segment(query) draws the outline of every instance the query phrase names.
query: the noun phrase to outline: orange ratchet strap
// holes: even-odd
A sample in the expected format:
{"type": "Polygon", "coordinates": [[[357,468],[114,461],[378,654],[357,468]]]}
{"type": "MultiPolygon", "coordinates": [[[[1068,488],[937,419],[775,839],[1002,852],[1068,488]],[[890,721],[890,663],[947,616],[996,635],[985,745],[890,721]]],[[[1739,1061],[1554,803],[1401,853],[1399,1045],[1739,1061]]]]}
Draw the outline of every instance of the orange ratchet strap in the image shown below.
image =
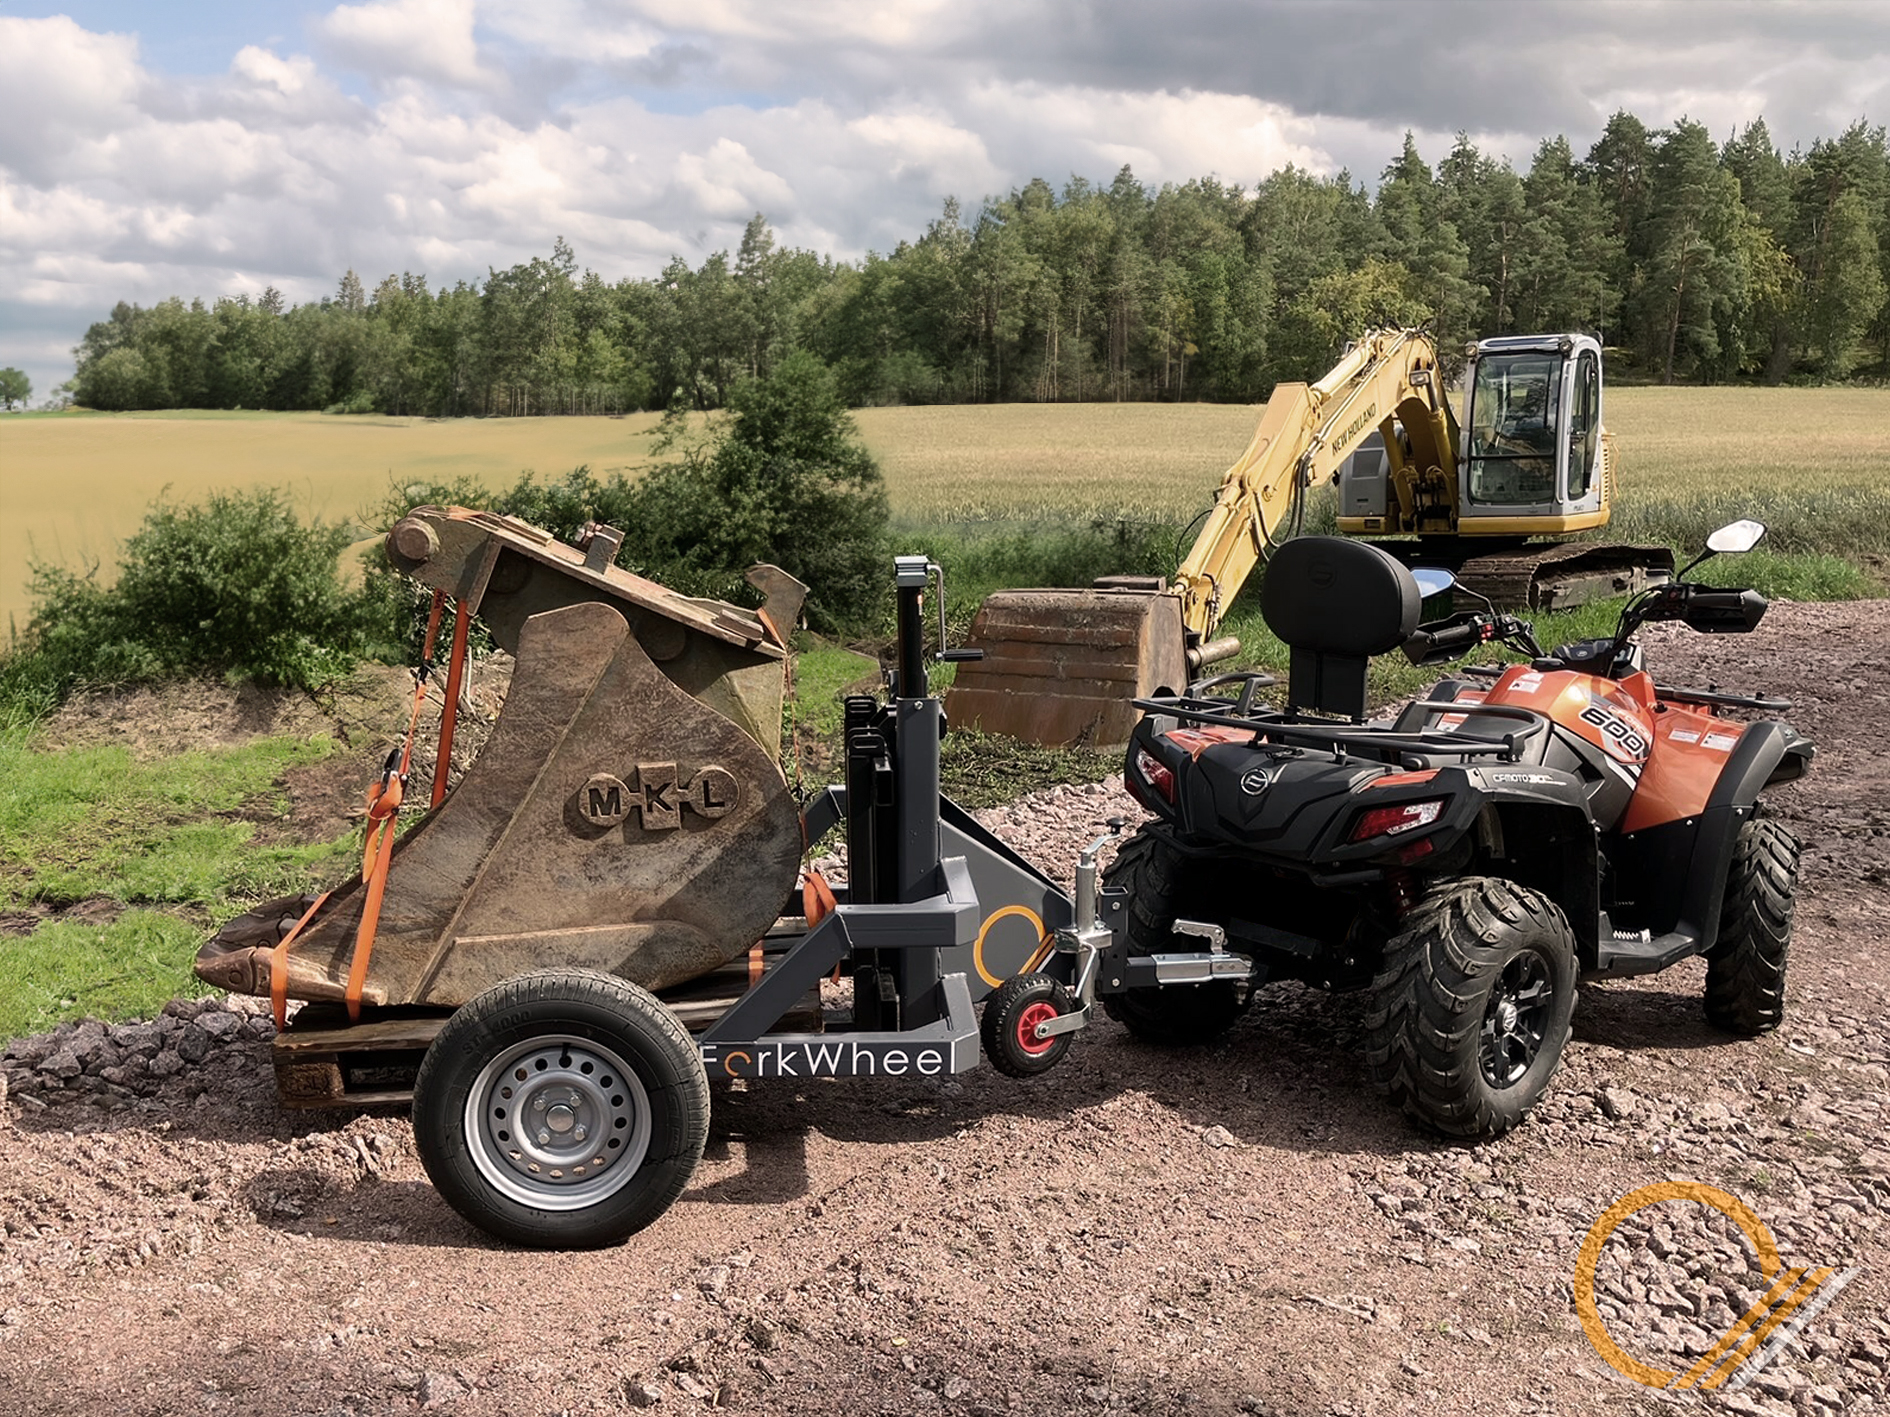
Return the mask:
{"type": "MultiPolygon", "coordinates": [[[[832,888],[819,872],[810,870],[806,874],[803,885],[803,911],[806,918],[807,927],[810,932],[837,907],[837,899],[832,888]]],[[[836,964],[832,980],[837,983],[841,973],[841,964],[836,964]]]]}
{"type": "MultiPolygon", "coordinates": [[[[431,800],[431,806],[437,807],[444,798],[451,764],[451,753],[467,648],[469,614],[466,602],[462,600],[457,603],[451,653],[431,800]]],[[[430,658],[434,632],[437,628],[441,592],[436,592],[434,615],[429,627],[426,659],[430,658]]]]}
{"type": "MultiPolygon", "coordinates": [[[[436,591],[430,608],[408,728],[402,748],[390,756],[379,781],[367,793],[368,822],[363,854],[362,879],[368,888],[344,999],[352,1022],[359,1020],[360,1004],[382,902],[394,836],[394,824],[410,768],[413,743],[426,690],[446,592],[436,591]]],[[[273,950],[271,957],[271,1001],[278,1030],[286,1027],[287,958],[290,947],[333,892],[323,892],[273,950]]],[[[463,665],[468,617],[464,602],[458,603],[452,665],[448,674],[456,691],[463,665]]],[[[450,749],[453,703],[450,698],[443,714],[442,766],[450,749]]],[[[437,806],[444,793],[444,770],[437,770],[433,805],[437,806]]]]}
{"type": "Polygon", "coordinates": [[[289,932],[278,943],[271,953],[271,977],[270,992],[275,1023],[279,1031],[286,1028],[287,984],[287,960],[289,948],[303,929],[326,901],[331,893],[326,891],[316,898],[289,932]]]}

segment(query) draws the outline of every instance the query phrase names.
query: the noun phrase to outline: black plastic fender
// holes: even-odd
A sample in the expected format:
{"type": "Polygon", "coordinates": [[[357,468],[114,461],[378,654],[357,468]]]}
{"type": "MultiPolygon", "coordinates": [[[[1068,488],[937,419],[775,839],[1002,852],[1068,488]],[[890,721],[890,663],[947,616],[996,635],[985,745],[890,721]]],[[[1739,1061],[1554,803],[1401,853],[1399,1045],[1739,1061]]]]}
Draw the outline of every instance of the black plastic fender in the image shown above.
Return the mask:
{"type": "MultiPolygon", "coordinates": [[[[1492,871],[1549,897],[1562,909],[1575,936],[1577,956],[1583,968],[1591,968],[1599,950],[1599,856],[1596,831],[1579,781],[1567,776],[1564,781],[1532,788],[1495,783],[1485,802],[1485,817],[1492,820],[1500,839],[1486,844],[1495,848],[1492,871]]],[[[1508,769],[1485,770],[1490,777],[1504,777],[1508,769]]]]}
{"type": "MultiPolygon", "coordinates": [[[[1620,887],[1635,903],[1629,922],[1669,941],[1654,957],[1667,963],[1675,948],[1684,947],[1678,957],[1711,949],[1716,944],[1728,872],[1740,826],[1752,816],[1763,789],[1803,776],[1815,751],[1814,745],[1783,721],[1767,720],[1749,725],[1729,754],[1703,809],[1696,815],[1608,840],[1607,848],[1616,865],[1620,887]]],[[[1619,972],[1635,972],[1654,965],[1651,960],[1612,966],[1619,972]]]]}
{"type": "Polygon", "coordinates": [[[1680,921],[1692,924],[1702,953],[1716,945],[1721,911],[1730,864],[1741,824],[1752,815],[1761,792],[1768,786],[1805,775],[1816,746],[1785,722],[1768,720],[1749,724],[1729,756],[1699,820],[1691,868],[1686,874],[1680,921]]]}

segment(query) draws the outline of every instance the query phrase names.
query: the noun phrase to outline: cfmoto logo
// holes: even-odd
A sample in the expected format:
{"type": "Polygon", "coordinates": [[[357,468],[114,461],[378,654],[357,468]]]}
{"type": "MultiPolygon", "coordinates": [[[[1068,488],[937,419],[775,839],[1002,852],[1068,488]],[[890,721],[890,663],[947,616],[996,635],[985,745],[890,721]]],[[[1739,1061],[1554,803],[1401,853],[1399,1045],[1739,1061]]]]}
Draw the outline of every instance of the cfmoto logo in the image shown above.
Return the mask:
{"type": "Polygon", "coordinates": [[[1260,796],[1273,784],[1274,774],[1266,769],[1253,769],[1244,774],[1240,780],[1240,786],[1243,793],[1253,796],[1260,796]]]}

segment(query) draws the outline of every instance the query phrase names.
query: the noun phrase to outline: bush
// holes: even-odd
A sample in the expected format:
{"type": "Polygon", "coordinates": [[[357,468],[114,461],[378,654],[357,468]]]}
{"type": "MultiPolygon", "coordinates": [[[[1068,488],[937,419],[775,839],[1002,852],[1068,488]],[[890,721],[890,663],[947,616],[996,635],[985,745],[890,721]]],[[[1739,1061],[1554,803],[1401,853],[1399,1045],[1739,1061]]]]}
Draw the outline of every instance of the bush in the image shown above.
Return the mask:
{"type": "Polygon", "coordinates": [[[8,660],[5,682],[63,693],[78,682],[123,683],[193,672],[219,672],[308,689],[349,671],[366,650],[369,621],[364,598],[340,585],[336,562],[353,537],[345,527],[302,524],[279,492],[258,490],[212,496],[202,507],[156,506],[126,544],[117,585],[103,589],[93,577],[35,564],[30,585],[36,608],[24,642],[8,660]]]}
{"type": "Polygon", "coordinates": [[[879,467],[860,442],[831,370],[805,352],[788,356],[770,375],[739,384],[729,396],[730,417],[675,462],[659,465],[635,486],[627,516],[625,556],[640,559],[652,577],[682,592],[753,601],[740,574],[755,562],[773,562],[808,585],[807,618],[813,628],[827,632],[859,630],[883,624],[890,601],[887,494],[879,467]]]}
{"type": "MultiPolygon", "coordinates": [[[[369,518],[388,527],[414,505],[457,505],[517,517],[571,542],[586,521],[610,524],[626,532],[617,563],[686,595],[710,596],[741,604],[759,603],[742,574],[757,562],[773,562],[809,586],[809,624],[826,633],[877,630],[889,619],[891,578],[887,498],[880,469],[860,442],[831,370],[810,354],[786,357],[772,374],[739,384],[730,396],[728,415],[713,422],[705,436],[688,443],[684,417],[667,421],[660,449],[679,449],[679,455],[633,483],[617,473],[602,482],[583,465],[560,479],[543,481],[526,471],[506,493],[495,493],[469,480],[397,486],[369,518]]],[[[403,626],[408,612],[404,596],[381,589],[380,600],[403,626]]]]}

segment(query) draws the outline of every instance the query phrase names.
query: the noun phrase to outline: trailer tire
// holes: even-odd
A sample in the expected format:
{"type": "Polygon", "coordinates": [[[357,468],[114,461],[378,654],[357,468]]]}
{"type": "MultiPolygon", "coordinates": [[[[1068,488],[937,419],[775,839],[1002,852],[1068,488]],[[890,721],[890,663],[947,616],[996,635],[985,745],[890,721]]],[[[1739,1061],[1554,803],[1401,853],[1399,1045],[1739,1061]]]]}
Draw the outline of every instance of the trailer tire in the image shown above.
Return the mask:
{"type": "Polygon", "coordinates": [[[612,1245],[657,1219],[684,1190],[703,1152],[709,1119],[709,1088],[696,1046],[682,1023],[647,990],[599,971],[557,968],[519,976],[479,994],[454,1014],[425,1054],[414,1087],[413,1116],[417,1151],[437,1191],[465,1220],[503,1240],[532,1247],[575,1249],[612,1245]]]}
{"type": "Polygon", "coordinates": [[[1408,1115],[1440,1133],[1461,1138],[1495,1137],[1518,1125],[1548,1086],[1568,1040],[1576,997],[1577,966],[1574,936],[1561,910],[1545,896],[1499,878],[1469,876],[1439,884],[1405,916],[1402,930],[1389,940],[1365,1016],[1367,1068],[1375,1084],[1408,1115]]]}
{"type": "Polygon", "coordinates": [[[987,1056],[998,1071],[1015,1078],[1035,1076],[1049,1070],[1068,1052],[1075,1034],[1066,1033],[1039,1040],[1032,1031],[1045,1020],[1074,1012],[1074,1002],[1063,984],[1046,973],[1030,973],[1010,978],[986,1002],[980,1026],[981,1039],[987,1056]]]}
{"type": "MultiPolygon", "coordinates": [[[[1142,1042],[1171,1047],[1208,1043],[1226,1033],[1244,1013],[1253,996],[1251,988],[1243,992],[1231,981],[1130,989],[1102,995],[1104,1011],[1142,1042]]],[[[1163,837],[1141,831],[1125,843],[1103,877],[1106,885],[1130,890],[1128,937],[1131,954],[1146,955],[1176,948],[1173,924],[1181,858],[1163,837]]],[[[1200,942],[1190,942],[1178,948],[1195,950],[1200,942]]]]}
{"type": "Polygon", "coordinates": [[[1704,1008],[1711,1025],[1730,1034],[1752,1037],[1776,1030],[1783,1020],[1785,980],[1793,925],[1799,847],[1795,838],[1777,822],[1756,817],[1742,824],[1729,868],[1717,943],[1708,953],[1704,1008]]]}

